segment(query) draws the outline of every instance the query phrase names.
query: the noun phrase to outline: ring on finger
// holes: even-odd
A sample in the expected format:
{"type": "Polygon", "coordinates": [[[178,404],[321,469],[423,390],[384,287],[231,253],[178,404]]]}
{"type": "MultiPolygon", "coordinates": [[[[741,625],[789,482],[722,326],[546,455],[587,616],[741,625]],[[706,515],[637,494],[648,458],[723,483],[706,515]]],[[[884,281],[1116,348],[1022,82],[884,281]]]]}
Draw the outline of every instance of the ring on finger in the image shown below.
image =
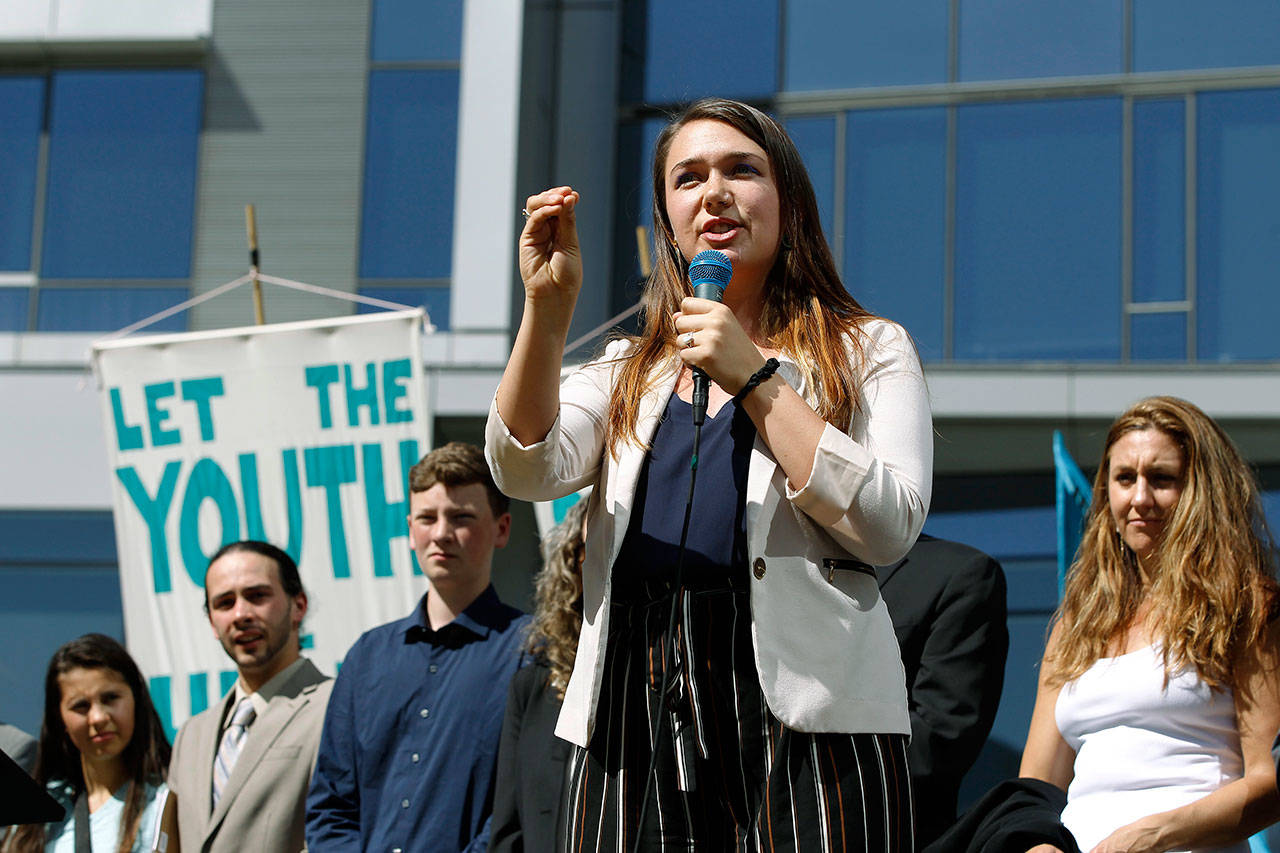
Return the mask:
{"type": "Polygon", "coordinates": [[[527,220],[531,215],[527,208],[522,208],[520,212],[522,214],[523,218],[527,220]]]}
{"type": "Polygon", "coordinates": [[[692,332],[688,332],[681,336],[680,342],[683,348],[692,348],[695,344],[694,335],[692,332]]]}

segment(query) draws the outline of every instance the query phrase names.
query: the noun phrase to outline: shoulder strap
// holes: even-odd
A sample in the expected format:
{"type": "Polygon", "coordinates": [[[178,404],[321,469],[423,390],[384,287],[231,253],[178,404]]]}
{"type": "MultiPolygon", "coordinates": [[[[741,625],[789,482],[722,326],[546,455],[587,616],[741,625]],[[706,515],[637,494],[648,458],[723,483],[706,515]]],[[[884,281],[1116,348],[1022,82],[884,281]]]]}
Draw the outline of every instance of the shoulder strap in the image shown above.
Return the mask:
{"type": "Polygon", "coordinates": [[[90,820],[88,804],[87,791],[82,791],[76,799],[74,807],[74,844],[75,853],[91,853],[90,826],[90,820]]]}

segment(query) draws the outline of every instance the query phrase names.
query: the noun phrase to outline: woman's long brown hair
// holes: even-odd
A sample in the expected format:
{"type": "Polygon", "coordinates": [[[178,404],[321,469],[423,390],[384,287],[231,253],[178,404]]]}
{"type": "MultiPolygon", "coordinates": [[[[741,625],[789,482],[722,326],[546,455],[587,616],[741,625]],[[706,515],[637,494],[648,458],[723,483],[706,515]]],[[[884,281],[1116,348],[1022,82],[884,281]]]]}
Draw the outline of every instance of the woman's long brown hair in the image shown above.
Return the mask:
{"type": "Polygon", "coordinates": [[[1223,429],[1194,404],[1167,395],[1145,399],[1132,406],[1111,425],[1094,484],[1092,502],[1078,554],[1068,574],[1064,597],[1055,618],[1061,629],[1056,649],[1046,664],[1053,666],[1048,682],[1057,686],[1080,676],[1099,659],[1108,655],[1137,617],[1144,602],[1151,604],[1147,623],[1164,656],[1166,677],[1182,667],[1194,666],[1201,679],[1216,689],[1234,686],[1237,658],[1249,645],[1262,639],[1276,599],[1277,587],[1272,575],[1274,552],[1253,473],[1223,429]],[[1183,490],[1164,531],[1145,583],[1132,550],[1125,545],[1111,515],[1108,496],[1110,453],[1116,442],[1130,432],[1157,429],[1176,443],[1183,455],[1183,490]]]}
{"type": "Polygon", "coordinates": [[[674,137],[689,122],[712,119],[732,126],[758,144],[768,156],[781,204],[782,237],[779,252],[765,284],[763,310],[757,326],[758,342],[777,349],[797,361],[820,417],[845,431],[859,405],[857,382],[863,356],[860,326],[871,315],[844,288],[822,230],[814,190],[794,142],[774,119],[749,105],[725,99],[703,99],[692,104],[663,130],[656,143],[652,171],[656,266],[644,290],[644,328],[620,366],[611,396],[607,448],[616,455],[623,443],[640,443],[636,430],[639,401],[649,387],[653,370],[677,357],[671,318],[692,290],[687,277],[687,261],[679,251],[665,206],[665,162],[674,137]]]}
{"type": "MultiPolygon", "coordinates": [[[[118,839],[118,852],[127,853],[132,849],[146,803],[145,794],[147,786],[157,786],[165,781],[170,758],[170,745],[139,669],[127,651],[116,640],[101,634],[87,634],[60,647],[53,655],[46,672],[44,717],[40,735],[34,778],[43,786],[55,780],[70,784],[76,797],[85,791],[80,755],[67,734],[60,711],[62,697],[59,676],[73,669],[102,669],[115,672],[130,688],[134,702],[134,724],[132,736],[121,755],[130,777],[126,792],[118,839]]],[[[46,841],[44,824],[29,824],[15,828],[4,853],[43,853],[46,841]]]]}

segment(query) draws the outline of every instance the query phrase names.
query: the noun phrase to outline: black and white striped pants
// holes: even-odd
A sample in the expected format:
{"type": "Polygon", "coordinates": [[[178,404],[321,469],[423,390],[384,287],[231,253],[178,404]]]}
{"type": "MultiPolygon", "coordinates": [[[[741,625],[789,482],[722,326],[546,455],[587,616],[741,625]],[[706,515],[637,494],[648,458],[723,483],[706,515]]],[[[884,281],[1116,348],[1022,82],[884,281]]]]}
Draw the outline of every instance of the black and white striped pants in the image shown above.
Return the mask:
{"type": "Polygon", "coordinates": [[[809,733],[788,729],[769,712],[758,680],[751,641],[749,596],[745,589],[683,592],[671,689],[665,704],[659,698],[670,596],[643,604],[614,604],[594,735],[588,749],[575,748],[566,773],[563,851],[631,851],[640,832],[642,849],[669,851],[913,851],[912,804],[904,735],[809,733]],[[668,714],[658,746],[653,789],[643,826],[638,826],[658,713],[668,714]]]}

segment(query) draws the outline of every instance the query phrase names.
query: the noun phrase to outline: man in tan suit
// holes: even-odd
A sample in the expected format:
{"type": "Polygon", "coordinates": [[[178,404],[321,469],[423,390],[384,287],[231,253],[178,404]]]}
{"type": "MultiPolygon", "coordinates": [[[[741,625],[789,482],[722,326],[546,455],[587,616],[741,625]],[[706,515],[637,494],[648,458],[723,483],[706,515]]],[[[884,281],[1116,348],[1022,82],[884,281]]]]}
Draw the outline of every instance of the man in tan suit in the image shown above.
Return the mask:
{"type": "Polygon", "coordinates": [[[252,850],[281,853],[304,850],[304,807],[332,682],[300,653],[299,629],[308,605],[296,564],[286,553],[267,543],[250,540],[225,545],[211,560],[205,576],[206,610],[214,633],[236,665],[240,678],[222,701],[184,723],[175,740],[168,780],[178,802],[178,834],[184,853],[252,850]]]}

